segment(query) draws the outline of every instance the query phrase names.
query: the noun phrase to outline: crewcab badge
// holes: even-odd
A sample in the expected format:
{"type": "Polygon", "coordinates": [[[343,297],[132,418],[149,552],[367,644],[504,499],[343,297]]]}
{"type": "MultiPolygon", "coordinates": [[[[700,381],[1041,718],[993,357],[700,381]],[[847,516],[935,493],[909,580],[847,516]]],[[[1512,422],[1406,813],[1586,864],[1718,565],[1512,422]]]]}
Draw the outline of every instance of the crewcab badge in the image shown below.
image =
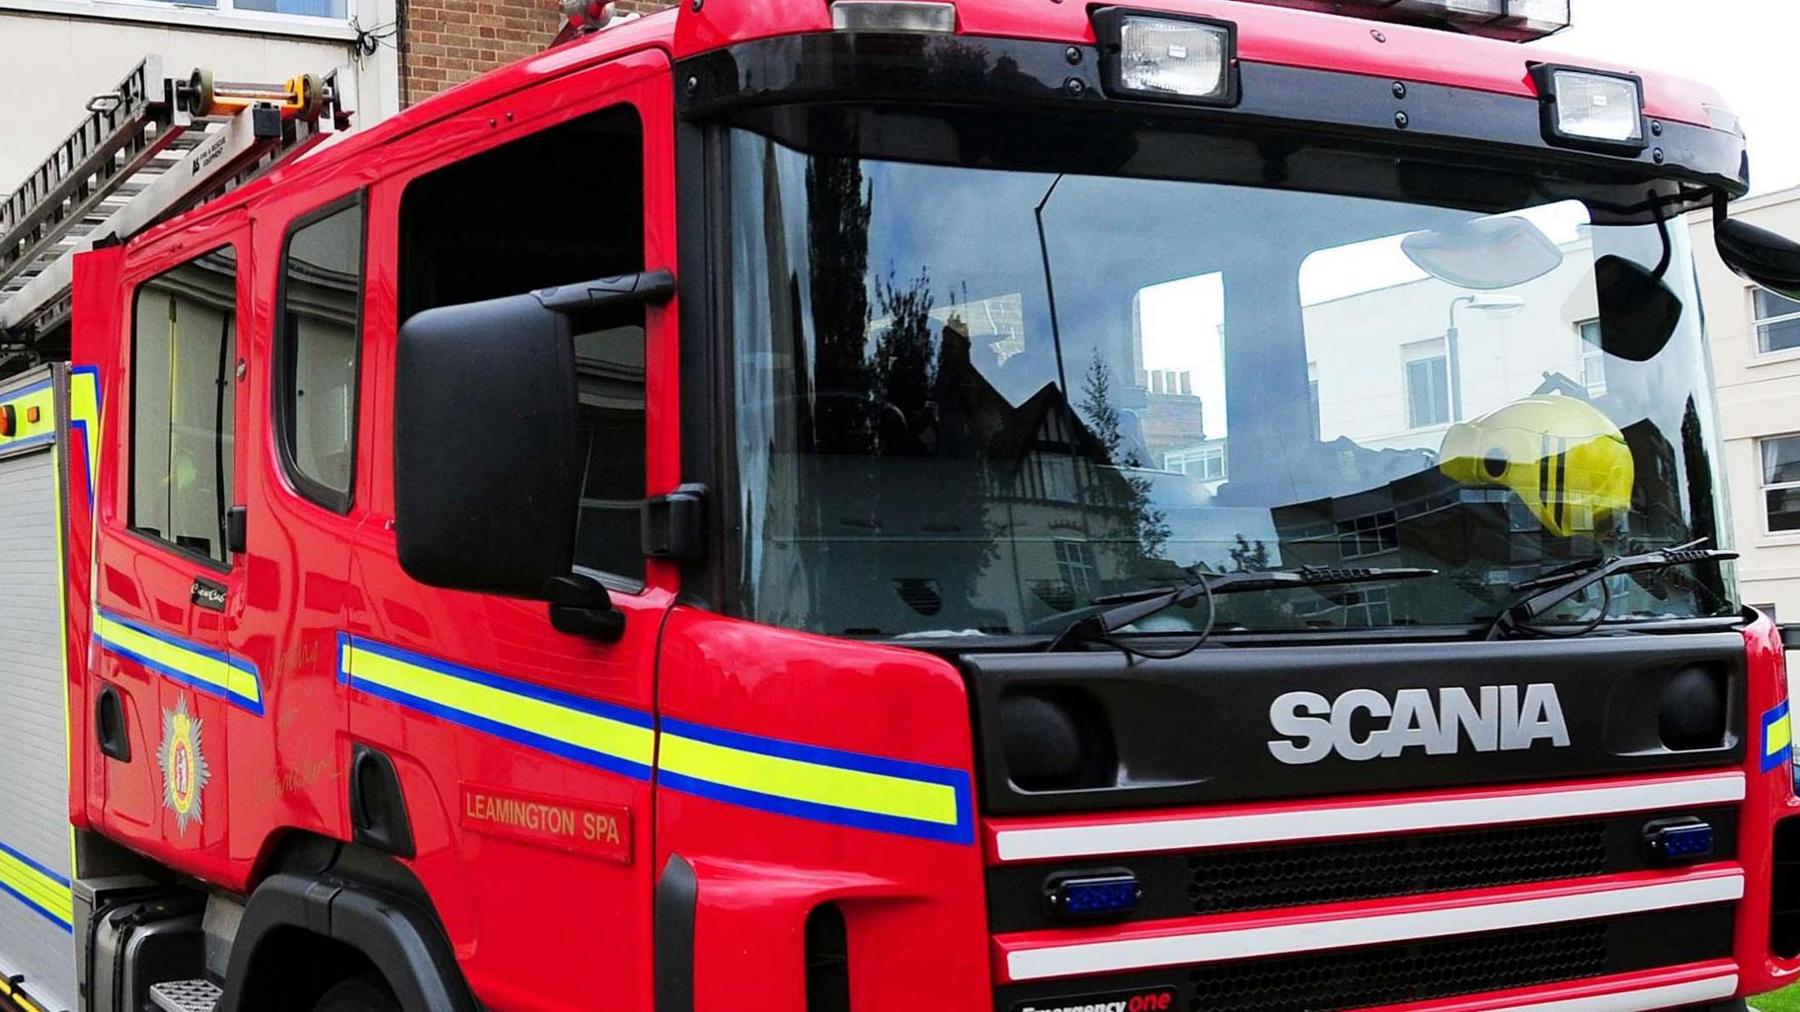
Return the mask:
{"type": "Polygon", "coordinates": [[[1538,683],[1526,685],[1492,685],[1475,688],[1401,689],[1391,697],[1372,689],[1352,689],[1332,700],[1313,692],[1289,692],[1276,698],[1268,711],[1271,727],[1279,737],[1268,741],[1269,752],[1279,761],[1293,766],[1318,763],[1334,753],[1351,761],[1398,758],[1414,747],[1431,756],[1454,755],[1466,746],[1475,752],[1524,751],[1546,742],[1557,749],[1570,746],[1570,738],[1555,684],[1538,683]]]}
{"type": "Polygon", "coordinates": [[[194,580],[191,590],[190,600],[195,606],[217,612],[224,612],[229,589],[223,585],[202,577],[194,580]]]}

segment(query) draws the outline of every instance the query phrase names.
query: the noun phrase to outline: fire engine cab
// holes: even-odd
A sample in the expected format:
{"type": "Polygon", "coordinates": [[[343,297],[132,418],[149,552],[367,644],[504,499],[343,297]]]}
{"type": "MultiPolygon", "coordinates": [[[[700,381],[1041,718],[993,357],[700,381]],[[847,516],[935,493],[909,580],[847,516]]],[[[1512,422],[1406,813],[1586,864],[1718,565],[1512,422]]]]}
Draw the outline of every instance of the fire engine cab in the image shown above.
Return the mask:
{"type": "Polygon", "coordinates": [[[1736,593],[1689,213],[1714,213],[1723,258],[1753,283],[1800,296],[1800,246],[1725,216],[1749,183],[1744,135],[1712,90],[1642,69],[1558,58],[1536,41],[1568,24],[1561,0],[1005,0],[687,0],[642,19],[579,4],[557,45],[362,130],[348,131],[353,98],[333,75],[258,86],[139,66],[0,211],[0,692],[9,731],[0,787],[0,999],[28,1012],[371,1012],[487,1009],[826,1012],[1729,1009],[1800,974],[1800,851],[1782,637],[1736,593]]]}

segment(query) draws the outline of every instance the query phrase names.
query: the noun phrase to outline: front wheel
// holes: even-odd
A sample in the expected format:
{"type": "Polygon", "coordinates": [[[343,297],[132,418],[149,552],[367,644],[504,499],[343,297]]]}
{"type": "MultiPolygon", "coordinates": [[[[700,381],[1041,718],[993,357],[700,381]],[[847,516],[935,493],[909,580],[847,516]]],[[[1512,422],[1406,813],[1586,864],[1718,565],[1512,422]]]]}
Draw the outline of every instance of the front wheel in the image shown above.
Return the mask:
{"type": "Polygon", "coordinates": [[[370,975],[355,977],[339,982],[324,993],[314,1007],[314,1012],[401,1012],[401,1007],[391,991],[379,977],[370,975]]]}

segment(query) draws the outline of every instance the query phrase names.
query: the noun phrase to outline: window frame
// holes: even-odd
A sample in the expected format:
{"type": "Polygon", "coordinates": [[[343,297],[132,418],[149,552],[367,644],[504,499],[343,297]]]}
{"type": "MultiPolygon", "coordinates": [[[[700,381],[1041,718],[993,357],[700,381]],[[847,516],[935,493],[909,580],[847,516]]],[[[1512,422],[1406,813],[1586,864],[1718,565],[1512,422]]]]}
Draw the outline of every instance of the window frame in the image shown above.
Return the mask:
{"type": "Polygon", "coordinates": [[[1595,317],[1576,321],[1574,325],[1577,348],[1580,359],[1580,383],[1590,398],[1604,396],[1607,392],[1606,361],[1607,355],[1601,343],[1587,339],[1587,328],[1593,327],[1599,337],[1600,319],[1595,317]],[[1599,365],[1597,383],[1591,382],[1588,372],[1589,359],[1598,358],[1599,365]]]}
{"type": "MultiPolygon", "coordinates": [[[[238,555],[222,542],[224,561],[137,526],[137,461],[139,352],[139,303],[144,289],[158,279],[227,249],[231,250],[234,266],[232,283],[234,342],[240,352],[235,358],[242,359],[241,353],[244,274],[242,270],[243,243],[236,239],[230,239],[185,257],[136,281],[130,289],[130,339],[126,423],[128,427],[125,450],[126,465],[124,531],[135,540],[223,574],[233,573],[238,555]]],[[[241,406],[238,402],[236,366],[233,362],[230,375],[232,386],[232,414],[234,418],[233,457],[236,453],[236,416],[241,406]]],[[[234,487],[230,489],[225,509],[229,511],[239,505],[235,486],[240,477],[239,468],[234,458],[232,471],[234,487]]],[[[221,540],[224,536],[225,517],[221,514],[221,540]]]]}
{"type": "Polygon", "coordinates": [[[1768,483],[1766,479],[1766,469],[1763,451],[1765,444],[1778,440],[1800,440],[1800,432],[1789,432],[1756,437],[1755,441],[1760,507],[1763,523],[1763,533],[1766,537],[1778,539],[1800,539],[1800,528],[1785,530],[1776,530],[1772,525],[1769,508],[1768,495],[1771,491],[1782,491],[1800,488],[1800,481],[1768,483]]]}
{"type": "Polygon", "coordinates": [[[1760,316],[1760,296],[1766,293],[1790,302],[1795,301],[1766,290],[1756,285],[1749,285],[1746,290],[1750,303],[1750,333],[1753,360],[1779,360],[1800,356],[1800,345],[1788,348],[1768,350],[1764,349],[1763,328],[1772,325],[1800,321],[1800,310],[1764,318],[1760,316]]]}
{"type": "MultiPolygon", "coordinates": [[[[646,98],[660,94],[657,87],[667,87],[666,64],[644,80],[632,79],[623,84],[601,83],[589,100],[529,119],[521,118],[521,130],[501,137],[490,136],[474,146],[457,146],[454,153],[425,161],[376,182],[369,207],[380,205],[395,234],[386,251],[394,278],[395,332],[422,309],[409,308],[405,294],[410,281],[407,270],[408,234],[404,226],[407,203],[415,185],[439,172],[574,123],[620,109],[629,110],[638,128],[639,157],[636,164],[645,186],[639,242],[645,270],[651,269],[654,230],[651,221],[658,212],[651,190],[650,153],[656,137],[649,126],[657,106],[646,98]]],[[[662,493],[652,492],[656,427],[650,420],[656,413],[650,404],[660,400],[652,352],[658,341],[672,340],[679,331],[658,332],[670,324],[660,321],[656,306],[642,306],[645,349],[645,439],[639,449],[645,460],[644,500],[649,503],[662,493]]],[[[572,564],[573,572],[597,579],[615,598],[644,599],[655,591],[676,588],[659,570],[659,558],[644,552],[644,571],[641,578],[593,567],[578,560],[572,564]]],[[[648,53],[628,56],[582,72],[571,80],[628,73],[637,56],[650,57],[648,53]]],[[[376,458],[392,448],[391,418],[386,432],[371,429],[376,458]]],[[[373,496],[370,509],[393,510],[391,486],[373,496]]],[[[364,273],[371,247],[367,239],[371,211],[365,207],[364,273]]],[[[493,107],[484,105],[468,116],[484,123],[493,107]]],[[[685,393],[679,393],[677,403],[686,409],[685,393]]],[[[395,367],[391,351],[386,368],[395,367]]],[[[691,305],[684,320],[696,314],[691,305]]]]}
{"type": "Polygon", "coordinates": [[[1425,431],[1451,425],[1455,419],[1455,407],[1453,403],[1451,368],[1448,341],[1440,336],[1401,344],[1403,393],[1406,413],[1404,431],[1425,431]],[[1441,362],[1443,371],[1443,417],[1437,421],[1420,422],[1412,416],[1415,405],[1413,375],[1413,367],[1419,363],[1441,362]]]}
{"type": "Polygon", "coordinates": [[[357,0],[348,0],[343,17],[239,9],[229,0],[221,0],[214,6],[200,6],[169,0],[0,0],[0,12],[12,11],[107,21],[150,23],[162,27],[196,28],[238,34],[262,34],[303,39],[351,42],[356,40],[357,0]]]}
{"type": "Polygon", "coordinates": [[[291,219],[283,232],[280,256],[277,263],[277,284],[269,372],[271,415],[280,470],[295,494],[319,507],[340,515],[347,515],[355,502],[361,439],[361,396],[365,358],[364,335],[369,247],[369,207],[366,188],[361,188],[291,219]],[[290,345],[294,337],[287,324],[288,264],[293,240],[299,231],[352,207],[358,208],[359,216],[354,337],[356,351],[350,400],[350,436],[351,452],[349,488],[340,492],[303,473],[294,457],[294,448],[289,441],[290,426],[296,423],[289,395],[293,380],[288,364],[290,345]]]}

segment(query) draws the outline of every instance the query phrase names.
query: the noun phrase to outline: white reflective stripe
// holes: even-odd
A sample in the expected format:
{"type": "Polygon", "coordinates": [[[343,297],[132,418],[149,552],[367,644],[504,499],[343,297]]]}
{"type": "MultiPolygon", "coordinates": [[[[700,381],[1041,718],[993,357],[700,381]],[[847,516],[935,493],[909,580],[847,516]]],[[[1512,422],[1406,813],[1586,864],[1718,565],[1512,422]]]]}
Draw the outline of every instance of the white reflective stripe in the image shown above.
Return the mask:
{"type": "Polygon", "coordinates": [[[1729,998],[1736,993],[1739,977],[1734,973],[1716,978],[1581,998],[1568,998],[1524,1005],[1506,1006],[1494,1012],[1643,1012],[1729,998]]]}
{"type": "Polygon", "coordinates": [[[1744,773],[1732,773],[1670,781],[1380,805],[1335,807],[1169,820],[1005,830],[996,833],[996,855],[1000,861],[1020,861],[1205,848],[1526,822],[1742,801],[1746,793],[1744,773]]]}
{"type": "Polygon", "coordinates": [[[1515,899],[1496,903],[1251,927],[1227,927],[1199,933],[1051,946],[1014,951],[1007,955],[1008,975],[1015,981],[1261,957],[1297,952],[1393,942],[1590,919],[1741,899],[1744,887],[1744,876],[1740,873],[1657,883],[1596,892],[1515,899]]]}

